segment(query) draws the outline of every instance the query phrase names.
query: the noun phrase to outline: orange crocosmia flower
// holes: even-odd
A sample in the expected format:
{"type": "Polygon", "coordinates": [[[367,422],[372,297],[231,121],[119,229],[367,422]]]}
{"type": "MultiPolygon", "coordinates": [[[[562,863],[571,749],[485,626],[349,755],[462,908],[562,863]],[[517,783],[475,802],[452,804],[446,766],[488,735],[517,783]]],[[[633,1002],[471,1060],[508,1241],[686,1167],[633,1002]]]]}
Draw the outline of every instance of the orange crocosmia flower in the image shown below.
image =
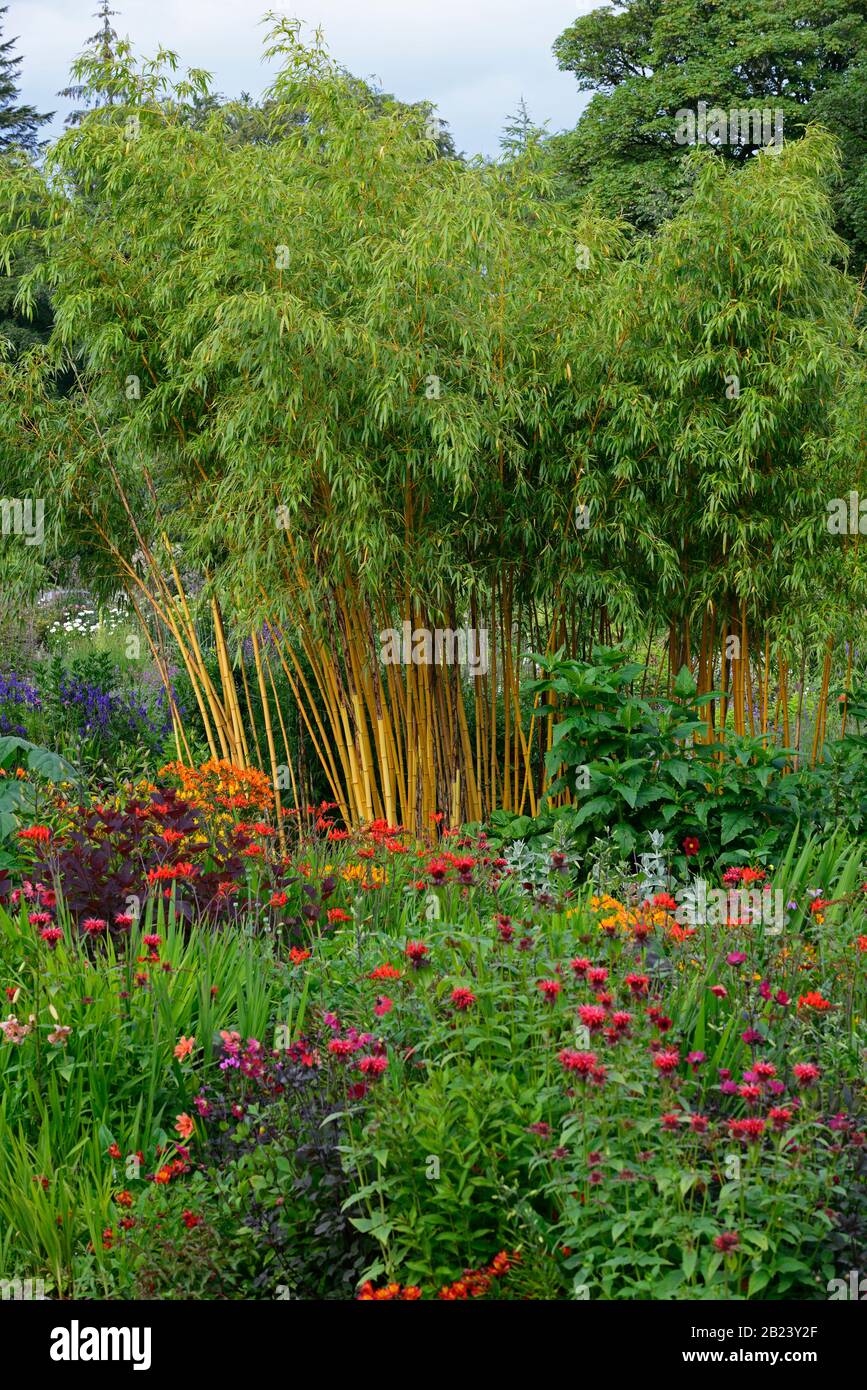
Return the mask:
{"type": "Polygon", "coordinates": [[[175,865],[161,865],[148,871],[148,878],[151,883],[158,882],[173,881],[177,879],[189,878],[193,876],[197,868],[190,862],[186,862],[175,865]]]}
{"type": "Polygon", "coordinates": [[[372,980],[387,979],[399,979],[402,972],[391,964],[387,963],[378,967],[367,976],[372,980]]]}
{"type": "Polygon", "coordinates": [[[181,1138],[187,1140],[195,1133],[195,1123],[188,1114],[184,1113],[176,1116],[176,1123],[175,1127],[181,1138]]]}
{"type": "Polygon", "coordinates": [[[18,830],[18,838],[40,843],[46,843],[50,838],[51,833],[49,827],[37,825],[18,830]]]}
{"type": "Polygon", "coordinates": [[[301,963],[311,957],[311,950],[294,947],[289,950],[289,958],[292,963],[296,965],[301,963]]]}
{"type": "Polygon", "coordinates": [[[678,943],[680,943],[697,933],[695,928],[684,927],[676,923],[670,927],[668,934],[670,939],[678,943]]]}
{"type": "Polygon", "coordinates": [[[195,1042],[195,1035],[191,1035],[188,1039],[182,1035],[174,1049],[174,1056],[180,1060],[188,1056],[192,1053],[195,1042]]]}
{"type": "Polygon", "coordinates": [[[857,939],[857,947],[860,952],[867,952],[867,935],[860,935],[857,939]]]}
{"type": "Polygon", "coordinates": [[[351,921],[351,915],[347,913],[341,908],[335,908],[327,910],[327,916],[329,923],[351,921]]]}
{"type": "Polygon", "coordinates": [[[370,848],[360,848],[358,851],[359,857],[368,858],[373,858],[375,853],[374,849],[370,848]]]}
{"type": "Polygon", "coordinates": [[[806,995],[799,996],[798,1007],[799,1012],[802,1008],[811,1008],[819,1012],[830,1010],[833,1006],[831,1002],[823,998],[821,991],[809,991],[806,995]]]}

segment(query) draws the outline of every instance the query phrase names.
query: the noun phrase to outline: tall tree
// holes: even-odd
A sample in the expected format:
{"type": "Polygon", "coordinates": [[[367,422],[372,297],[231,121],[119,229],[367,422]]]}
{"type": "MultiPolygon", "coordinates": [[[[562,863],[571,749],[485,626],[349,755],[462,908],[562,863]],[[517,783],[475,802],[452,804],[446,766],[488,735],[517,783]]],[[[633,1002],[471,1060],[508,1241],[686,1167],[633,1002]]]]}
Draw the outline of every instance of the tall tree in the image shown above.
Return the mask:
{"type": "MultiPolygon", "coordinates": [[[[73,67],[73,75],[82,76],[80,66],[82,62],[97,62],[103,71],[110,72],[119,38],[110,21],[120,12],[110,9],[109,0],[101,0],[100,7],[94,16],[101,21],[99,29],[87,39],[84,53],[73,67]]],[[[111,87],[102,87],[91,75],[91,80],[73,84],[61,90],[57,95],[81,104],[64,118],[67,126],[79,125],[88,111],[100,106],[113,104],[117,94],[111,87]]]]}
{"type": "MultiPolygon", "coordinates": [[[[701,102],[725,112],[780,111],[785,139],[799,138],[810,121],[825,121],[847,150],[840,227],[853,247],[858,271],[867,259],[867,240],[855,188],[864,186],[866,153],[863,138],[863,117],[867,88],[867,2],[858,0],[727,0],[723,4],[697,0],[625,0],[620,4],[603,6],[576,20],[554,43],[559,68],[575,73],[579,88],[594,95],[574,130],[555,141],[555,153],[573,189],[592,190],[605,209],[623,215],[642,230],[653,230],[680,207],[692,178],[684,144],[678,142],[678,112],[697,111],[701,102]]],[[[734,138],[730,123],[722,141],[709,137],[721,158],[743,164],[765,140],[752,121],[739,120],[734,138]]]]}
{"type": "MultiPolygon", "coordinates": [[[[22,58],[13,54],[16,38],[0,42],[0,152],[16,146],[34,154],[38,145],[37,136],[39,128],[51,119],[53,113],[41,114],[32,106],[19,103],[19,77],[22,58]]],[[[8,12],[8,6],[1,6],[0,11],[0,35],[3,28],[3,16],[8,12]]]]}
{"type": "MultiPolygon", "coordinates": [[[[47,292],[41,289],[34,298],[32,312],[26,315],[21,313],[15,302],[21,276],[34,267],[34,252],[25,228],[22,228],[14,256],[10,256],[8,264],[0,264],[0,352],[14,356],[38,341],[46,341],[51,321],[47,292]]],[[[51,119],[51,114],[39,114],[34,107],[19,102],[18,81],[22,58],[12,56],[16,38],[0,42],[0,153],[9,169],[19,165],[38,152],[37,134],[40,126],[51,119]]],[[[8,7],[4,5],[0,10],[0,32],[8,7]]]]}

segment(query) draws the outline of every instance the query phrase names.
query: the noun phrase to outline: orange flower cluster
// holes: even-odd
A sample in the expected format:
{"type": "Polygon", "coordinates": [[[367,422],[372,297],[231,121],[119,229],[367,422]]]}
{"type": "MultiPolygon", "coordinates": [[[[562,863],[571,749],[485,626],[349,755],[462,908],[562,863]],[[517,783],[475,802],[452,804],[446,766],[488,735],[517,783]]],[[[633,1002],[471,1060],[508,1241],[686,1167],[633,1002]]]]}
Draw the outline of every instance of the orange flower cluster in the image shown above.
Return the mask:
{"type": "MultiPolygon", "coordinates": [[[[387,879],[384,870],[376,865],[353,863],[337,866],[328,862],[321,871],[317,869],[316,873],[327,875],[336,874],[347,884],[356,885],[362,889],[379,889],[387,879]]],[[[310,863],[306,861],[296,864],[297,871],[306,878],[312,877],[314,870],[310,863]]]]}
{"type": "MultiPolygon", "coordinates": [[[[672,914],[676,904],[668,894],[659,894],[650,902],[646,902],[639,908],[629,908],[608,894],[594,895],[589,899],[589,908],[597,917],[597,927],[610,938],[620,933],[627,933],[641,942],[657,928],[679,941],[694,933],[689,929],[681,928],[672,914]]],[[[567,909],[566,917],[584,914],[583,906],[567,909]]]]}
{"type": "MultiPolygon", "coordinates": [[[[520,1259],[519,1252],[500,1251],[487,1267],[465,1270],[462,1278],[442,1288],[437,1295],[439,1300],[458,1301],[482,1297],[489,1293],[493,1280],[502,1277],[509,1272],[520,1259]]],[[[423,1297],[421,1289],[417,1286],[402,1286],[398,1283],[391,1283],[376,1290],[370,1280],[361,1286],[358,1296],[358,1301],[416,1301],[423,1297]]]]}
{"type": "Polygon", "coordinates": [[[415,1301],[421,1299],[421,1290],[416,1286],[409,1286],[403,1287],[397,1283],[393,1283],[376,1290],[369,1280],[362,1285],[357,1301],[415,1301]]]}
{"type": "Polygon", "coordinates": [[[211,759],[198,768],[190,768],[179,762],[173,762],[160,769],[160,775],[171,776],[177,780],[184,796],[192,804],[210,812],[233,811],[251,811],[268,812],[274,807],[274,796],[269,775],[257,769],[236,767],[226,760],[211,759]]]}
{"type": "Polygon", "coordinates": [[[809,1008],[819,1012],[826,1012],[834,1007],[831,1002],[823,997],[820,991],[815,990],[799,997],[797,1008],[799,1012],[804,1009],[809,1008]]]}
{"type": "Polygon", "coordinates": [[[466,1270],[461,1279],[441,1289],[437,1298],[446,1301],[456,1301],[482,1297],[489,1293],[493,1279],[503,1277],[518,1261],[520,1257],[518,1252],[500,1251],[488,1266],[477,1270],[466,1270]]]}

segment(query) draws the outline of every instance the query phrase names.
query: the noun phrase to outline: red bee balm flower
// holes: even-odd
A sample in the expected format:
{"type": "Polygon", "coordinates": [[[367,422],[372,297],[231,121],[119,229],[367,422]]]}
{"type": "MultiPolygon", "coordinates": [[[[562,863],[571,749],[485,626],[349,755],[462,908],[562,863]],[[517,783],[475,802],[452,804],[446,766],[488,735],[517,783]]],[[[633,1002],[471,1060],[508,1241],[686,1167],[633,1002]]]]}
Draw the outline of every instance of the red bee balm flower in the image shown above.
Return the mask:
{"type": "Polygon", "coordinates": [[[472,1007],[476,1002],[476,997],[469,989],[462,987],[457,987],[452,991],[451,998],[454,1007],[460,1011],[466,1011],[472,1007]]]}
{"type": "Polygon", "coordinates": [[[713,1238],[713,1244],[717,1250],[726,1254],[738,1248],[739,1244],[739,1234],[736,1232],[724,1232],[713,1238]]]}
{"type": "Polygon", "coordinates": [[[662,1073],[666,1075],[670,1074],[675,1071],[680,1061],[680,1055],[678,1051],[674,1049],[658,1051],[654,1058],[654,1066],[662,1073]]]}
{"type": "Polygon", "coordinates": [[[359,1070],[366,1075],[380,1075],[388,1068],[388,1061],[387,1057],[380,1055],[369,1055],[361,1058],[358,1063],[359,1070]]]}
{"type": "Polygon", "coordinates": [[[588,1077],[597,1065],[597,1056],[591,1052],[579,1052],[569,1049],[563,1049],[559,1054],[559,1060],[566,1070],[575,1072],[582,1077],[588,1077]]]}
{"type": "Polygon", "coordinates": [[[774,1107],[769,1110],[768,1115],[774,1129],[778,1131],[783,1131],[791,1121],[793,1112],[789,1107],[774,1107]]]}
{"type": "Polygon", "coordinates": [[[738,1139],[744,1142],[757,1142],[761,1139],[765,1129],[765,1120],[755,1117],[729,1121],[729,1134],[734,1139],[738,1139]]]}
{"type": "Polygon", "coordinates": [[[604,1007],[597,1005],[581,1005],[578,1010],[578,1015],[582,1024],[592,1032],[600,1030],[606,1022],[606,1011],[604,1007]]]}

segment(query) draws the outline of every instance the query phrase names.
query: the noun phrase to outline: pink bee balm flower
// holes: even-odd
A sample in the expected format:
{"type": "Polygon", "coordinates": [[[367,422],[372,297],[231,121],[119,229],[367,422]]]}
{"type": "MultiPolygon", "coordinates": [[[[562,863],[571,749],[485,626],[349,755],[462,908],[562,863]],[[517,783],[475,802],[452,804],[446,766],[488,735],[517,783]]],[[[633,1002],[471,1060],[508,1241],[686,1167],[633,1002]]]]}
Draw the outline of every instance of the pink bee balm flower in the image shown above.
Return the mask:
{"type": "Polygon", "coordinates": [[[799,1063],[794,1065],[793,1072],[798,1085],[804,1088],[811,1086],[814,1082],[818,1080],[821,1074],[820,1068],[816,1064],[810,1063],[799,1063]]]}

